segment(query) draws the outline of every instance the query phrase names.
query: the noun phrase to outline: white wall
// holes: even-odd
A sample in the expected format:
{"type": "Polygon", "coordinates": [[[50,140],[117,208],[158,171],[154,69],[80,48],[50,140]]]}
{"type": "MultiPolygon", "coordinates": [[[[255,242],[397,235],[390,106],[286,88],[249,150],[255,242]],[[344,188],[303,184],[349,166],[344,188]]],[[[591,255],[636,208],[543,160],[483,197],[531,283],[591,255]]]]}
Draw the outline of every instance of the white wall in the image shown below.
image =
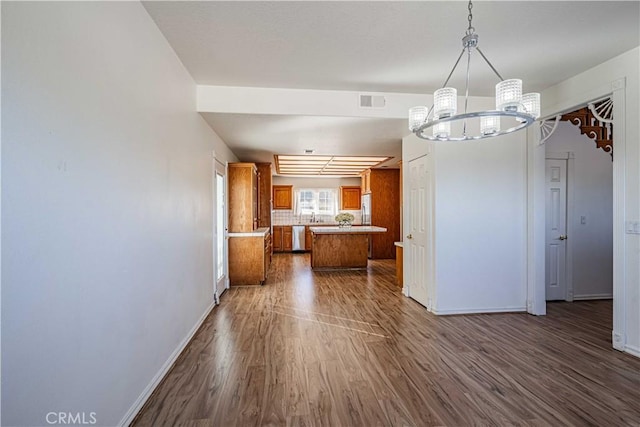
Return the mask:
{"type": "Polygon", "coordinates": [[[272,183],[275,185],[292,185],[296,188],[338,188],[341,186],[360,186],[361,182],[361,178],[310,178],[298,177],[274,176],[272,183]]]}
{"type": "Polygon", "coordinates": [[[212,150],[223,160],[236,159],[196,112],[196,86],[140,3],[134,2],[2,2],[2,400],[3,425],[45,425],[47,412],[95,412],[98,425],[115,425],[122,421],[213,302],[212,265],[212,150]]]}
{"type": "Polygon", "coordinates": [[[434,144],[435,176],[435,195],[436,309],[436,313],[484,312],[501,311],[524,311],[526,307],[526,271],[525,267],[526,223],[526,193],[525,132],[475,142],[434,144]]]}
{"type": "Polygon", "coordinates": [[[640,235],[625,233],[625,223],[631,221],[640,221],[640,123],[637,119],[640,115],[640,46],[542,92],[543,116],[550,115],[569,110],[588,101],[608,93],[614,92],[614,117],[616,124],[614,131],[614,182],[620,181],[614,192],[614,315],[614,346],[640,357],[640,235]],[[624,107],[624,117],[615,116],[624,107]],[[621,135],[625,137],[622,145],[621,135]],[[620,211],[615,211],[619,205],[620,211]]]}
{"type": "MultiPolygon", "coordinates": [[[[459,143],[449,142],[428,143],[411,135],[403,139],[403,161],[407,162],[427,152],[427,145],[432,147],[430,151],[435,186],[434,203],[435,288],[432,293],[435,313],[444,314],[504,311],[524,311],[526,307],[526,133],[518,133],[480,141],[459,143]]],[[[404,177],[405,224],[409,224],[408,193],[408,178],[404,177]]],[[[491,100],[487,100],[484,108],[491,108],[491,100]]],[[[483,104],[477,104],[474,109],[482,108],[483,104]]],[[[405,261],[405,271],[411,268],[405,261]]],[[[411,257],[405,254],[406,261],[411,257]]]]}
{"type": "Polygon", "coordinates": [[[571,152],[574,156],[573,163],[574,167],[571,186],[573,193],[573,215],[567,219],[572,231],[571,239],[573,251],[572,263],[573,277],[573,299],[611,298],[613,281],[613,255],[612,224],[613,218],[612,159],[609,153],[597,148],[594,141],[581,133],[579,127],[567,122],[560,122],[556,130],[545,144],[546,153],[571,152]],[[585,224],[580,223],[583,216],[585,217],[585,224]]]}

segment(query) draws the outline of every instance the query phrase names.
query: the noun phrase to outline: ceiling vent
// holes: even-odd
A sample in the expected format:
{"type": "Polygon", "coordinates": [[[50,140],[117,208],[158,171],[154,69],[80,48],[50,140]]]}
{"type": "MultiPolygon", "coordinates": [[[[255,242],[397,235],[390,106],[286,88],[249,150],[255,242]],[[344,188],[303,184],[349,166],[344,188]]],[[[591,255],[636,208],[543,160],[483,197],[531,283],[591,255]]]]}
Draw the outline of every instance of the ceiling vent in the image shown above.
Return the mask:
{"type": "Polygon", "coordinates": [[[359,102],[360,108],[385,108],[386,104],[385,96],[380,95],[360,94],[359,98],[359,102]]]}

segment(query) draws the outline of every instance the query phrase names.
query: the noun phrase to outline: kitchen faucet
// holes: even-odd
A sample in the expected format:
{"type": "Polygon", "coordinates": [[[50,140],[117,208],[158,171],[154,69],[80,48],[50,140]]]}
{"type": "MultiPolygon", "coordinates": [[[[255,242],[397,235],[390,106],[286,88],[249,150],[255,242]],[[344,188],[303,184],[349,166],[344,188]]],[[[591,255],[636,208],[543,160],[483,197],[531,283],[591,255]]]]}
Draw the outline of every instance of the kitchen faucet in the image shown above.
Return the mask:
{"type": "Polygon", "coordinates": [[[315,223],[315,212],[312,212],[310,221],[311,223],[315,223]]]}

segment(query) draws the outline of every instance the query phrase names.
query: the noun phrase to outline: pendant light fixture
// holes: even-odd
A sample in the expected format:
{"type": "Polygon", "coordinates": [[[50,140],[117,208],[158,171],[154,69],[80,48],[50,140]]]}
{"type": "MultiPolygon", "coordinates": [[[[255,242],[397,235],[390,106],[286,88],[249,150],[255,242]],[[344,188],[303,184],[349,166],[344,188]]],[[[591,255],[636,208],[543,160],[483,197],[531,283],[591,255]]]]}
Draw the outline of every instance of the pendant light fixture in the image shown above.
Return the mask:
{"type": "Polygon", "coordinates": [[[442,87],[433,93],[433,105],[429,108],[422,106],[413,107],[409,111],[409,129],[419,137],[424,139],[436,141],[456,141],[475,140],[507,134],[523,129],[533,123],[540,115],[540,94],[534,93],[522,94],[522,81],[518,79],[503,79],[502,77],[478,47],[478,37],[472,24],[472,1],[468,3],[468,27],[462,41],[463,49],[442,87]],[[468,112],[468,106],[471,53],[476,50],[500,80],[495,88],[496,110],[491,110],[468,112]],[[466,81],[464,99],[464,112],[458,114],[457,101],[457,89],[446,86],[465,52],[467,52],[467,62],[466,81]],[[472,121],[479,121],[478,133],[472,134],[468,125],[472,121]],[[452,134],[451,123],[457,124],[456,129],[461,129],[458,133],[452,134]]]}

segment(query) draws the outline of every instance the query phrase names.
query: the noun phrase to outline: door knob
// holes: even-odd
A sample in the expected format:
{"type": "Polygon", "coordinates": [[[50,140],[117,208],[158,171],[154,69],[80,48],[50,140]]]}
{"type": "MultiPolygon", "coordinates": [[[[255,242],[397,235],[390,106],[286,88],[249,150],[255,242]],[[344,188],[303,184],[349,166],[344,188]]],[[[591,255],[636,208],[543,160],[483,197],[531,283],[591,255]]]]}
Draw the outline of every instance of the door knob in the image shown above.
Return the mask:
{"type": "Polygon", "coordinates": [[[408,239],[412,239],[413,238],[412,234],[410,234],[406,236],[408,239]]]}
{"type": "Polygon", "coordinates": [[[560,235],[559,238],[559,240],[566,240],[568,238],[567,235],[560,235]]]}

